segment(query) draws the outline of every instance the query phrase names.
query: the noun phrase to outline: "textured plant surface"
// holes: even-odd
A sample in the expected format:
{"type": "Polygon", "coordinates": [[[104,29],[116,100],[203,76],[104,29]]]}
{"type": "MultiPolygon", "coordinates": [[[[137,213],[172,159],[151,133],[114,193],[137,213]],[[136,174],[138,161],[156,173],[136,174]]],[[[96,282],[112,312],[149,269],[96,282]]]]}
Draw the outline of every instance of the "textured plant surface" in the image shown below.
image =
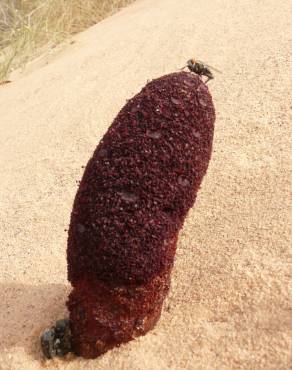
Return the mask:
{"type": "Polygon", "coordinates": [[[133,2],[133,0],[29,0],[0,0],[0,81],[5,79],[13,69],[24,66],[26,62],[32,59],[42,53],[50,50],[62,41],[71,35],[81,31],[93,25],[102,19],[116,11],[123,6],[133,2]]]}
{"type": "Polygon", "coordinates": [[[211,97],[206,86],[198,76],[190,73],[181,72],[164,76],[147,84],[145,88],[124,106],[103,138],[88,163],[74,202],[68,240],[68,277],[74,288],[68,303],[72,327],[78,354],[92,358],[110,348],[109,343],[116,344],[129,340],[136,335],[137,320],[145,324],[142,334],[155,324],[146,326],[151,314],[159,316],[163,299],[167,293],[178,233],[190,208],[194,204],[201,181],[207,169],[211,154],[215,113],[211,97]]]}

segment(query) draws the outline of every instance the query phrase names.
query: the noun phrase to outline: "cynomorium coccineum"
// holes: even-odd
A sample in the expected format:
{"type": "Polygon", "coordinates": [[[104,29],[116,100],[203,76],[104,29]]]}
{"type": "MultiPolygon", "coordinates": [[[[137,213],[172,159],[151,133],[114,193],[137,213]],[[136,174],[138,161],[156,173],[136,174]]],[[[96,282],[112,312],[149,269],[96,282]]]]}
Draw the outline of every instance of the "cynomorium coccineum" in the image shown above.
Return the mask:
{"type": "Polygon", "coordinates": [[[193,206],[200,185],[211,157],[215,112],[211,97],[207,87],[199,76],[185,71],[167,75],[150,82],[133,98],[129,100],[119,113],[97,147],[87,165],[76,196],[71,217],[68,242],[68,277],[73,287],[67,303],[70,313],[73,349],[77,354],[87,358],[93,358],[113,347],[142,335],[152,328],[160,317],[163,301],[168,292],[178,235],[188,211],[193,206]]]}

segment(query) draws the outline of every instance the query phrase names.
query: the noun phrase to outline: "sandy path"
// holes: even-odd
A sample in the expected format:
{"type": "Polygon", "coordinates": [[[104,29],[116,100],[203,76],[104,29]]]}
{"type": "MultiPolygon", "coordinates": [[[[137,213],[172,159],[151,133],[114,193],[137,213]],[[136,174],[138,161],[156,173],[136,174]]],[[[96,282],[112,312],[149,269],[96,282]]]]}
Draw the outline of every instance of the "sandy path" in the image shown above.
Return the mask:
{"type": "Polygon", "coordinates": [[[66,49],[53,61],[10,84],[0,88],[0,246],[0,370],[53,369],[116,369],[121,370],[192,369],[288,369],[292,347],[292,313],[288,286],[290,273],[288,239],[291,223],[288,212],[288,192],[291,181],[288,170],[291,105],[288,100],[291,81],[291,19],[292,3],[288,0],[212,0],[142,0],[78,36],[75,44],[66,49]],[[190,56],[196,56],[223,70],[210,85],[217,111],[216,132],[213,158],[195,207],[190,213],[180,237],[171,292],[161,319],[153,332],[94,361],[79,359],[68,362],[57,360],[43,364],[37,338],[45,327],[66,314],[64,303],[69,289],[66,279],[66,232],[72,203],[82,171],[99,140],[127,98],[138,92],[147,80],[175,70],[190,56]]]}

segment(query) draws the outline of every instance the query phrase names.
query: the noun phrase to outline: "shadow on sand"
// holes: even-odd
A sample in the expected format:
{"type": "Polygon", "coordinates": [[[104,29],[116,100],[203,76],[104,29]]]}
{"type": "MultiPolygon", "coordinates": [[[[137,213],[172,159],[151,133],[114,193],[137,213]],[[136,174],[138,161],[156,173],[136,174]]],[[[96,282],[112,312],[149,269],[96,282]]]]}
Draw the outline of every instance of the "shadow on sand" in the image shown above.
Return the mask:
{"type": "Polygon", "coordinates": [[[57,319],[68,316],[65,304],[70,290],[70,286],[61,284],[44,284],[36,286],[17,283],[0,283],[0,354],[6,351],[10,352],[13,347],[21,347],[31,356],[36,360],[42,360],[42,355],[40,347],[40,336],[45,329],[53,325],[57,319]]]}

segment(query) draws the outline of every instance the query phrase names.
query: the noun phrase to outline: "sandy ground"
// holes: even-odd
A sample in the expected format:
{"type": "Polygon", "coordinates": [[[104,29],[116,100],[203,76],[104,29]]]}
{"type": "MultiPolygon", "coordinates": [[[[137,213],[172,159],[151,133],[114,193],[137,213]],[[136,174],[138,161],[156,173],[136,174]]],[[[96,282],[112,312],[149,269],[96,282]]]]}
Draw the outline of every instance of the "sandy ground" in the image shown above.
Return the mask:
{"type": "Polygon", "coordinates": [[[60,369],[113,369],[117,370],[196,369],[292,369],[292,305],[289,296],[289,273],[291,278],[291,258],[288,241],[291,228],[288,199],[291,176],[288,171],[291,110],[288,91],[291,86],[291,21],[292,3],[288,0],[196,0],[141,0],[78,36],[75,44],[71,45],[47,65],[31,71],[10,84],[0,87],[0,222],[0,370],[60,369]],[[155,330],[144,337],[91,361],[78,358],[68,361],[57,360],[44,362],[40,353],[39,336],[44,329],[66,314],[65,303],[69,288],[66,278],[66,232],[73,200],[83,168],[105,131],[125,101],[139,91],[147,80],[176,70],[194,55],[225,72],[209,83],[217,111],[217,116],[213,158],[194,209],[190,212],[179,240],[171,291],[160,321],[155,330]]]}

